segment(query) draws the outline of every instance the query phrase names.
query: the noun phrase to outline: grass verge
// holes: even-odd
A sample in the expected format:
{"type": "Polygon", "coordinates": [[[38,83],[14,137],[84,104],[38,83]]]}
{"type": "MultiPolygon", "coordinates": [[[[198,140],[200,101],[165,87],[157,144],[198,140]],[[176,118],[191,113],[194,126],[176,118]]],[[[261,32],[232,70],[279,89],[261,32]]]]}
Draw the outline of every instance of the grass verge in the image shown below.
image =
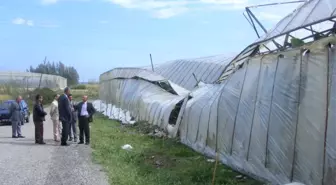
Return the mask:
{"type": "MultiPolygon", "coordinates": [[[[152,138],[147,135],[145,129],[140,129],[142,125],[134,126],[121,126],[118,122],[110,120],[102,115],[97,115],[94,122],[91,126],[92,140],[91,145],[93,149],[93,160],[103,166],[109,178],[109,184],[128,185],[200,185],[211,184],[213,173],[215,163],[207,162],[206,158],[183,145],[177,141],[172,139],[168,139],[152,138]],[[129,144],[134,148],[129,151],[121,149],[124,144],[129,144]]],[[[237,178],[240,174],[231,170],[223,165],[218,164],[216,174],[215,185],[259,185],[264,184],[249,178],[237,178]]]]}
{"type": "Polygon", "coordinates": [[[76,101],[81,100],[83,95],[87,95],[89,99],[94,100],[92,99],[97,99],[99,95],[99,85],[97,84],[82,84],[73,87],[69,87],[71,88],[71,93],[76,101]]]}
{"type": "Polygon", "coordinates": [[[0,102],[3,101],[7,100],[12,98],[13,97],[7,94],[0,94],[0,102]]]}

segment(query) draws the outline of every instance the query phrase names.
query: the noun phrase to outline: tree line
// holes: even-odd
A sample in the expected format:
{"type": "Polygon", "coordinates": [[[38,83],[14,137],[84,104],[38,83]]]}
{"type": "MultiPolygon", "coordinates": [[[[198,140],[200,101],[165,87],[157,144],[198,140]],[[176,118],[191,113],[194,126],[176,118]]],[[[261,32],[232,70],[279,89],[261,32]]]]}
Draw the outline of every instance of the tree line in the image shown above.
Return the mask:
{"type": "Polygon", "coordinates": [[[57,62],[50,62],[45,59],[43,63],[39,64],[35,69],[32,65],[28,70],[27,68],[27,72],[41,73],[44,74],[57,75],[61,76],[67,79],[67,82],[69,86],[71,85],[75,85],[79,83],[79,75],[76,69],[72,66],[67,66],[63,63],[61,61],[57,62]]]}

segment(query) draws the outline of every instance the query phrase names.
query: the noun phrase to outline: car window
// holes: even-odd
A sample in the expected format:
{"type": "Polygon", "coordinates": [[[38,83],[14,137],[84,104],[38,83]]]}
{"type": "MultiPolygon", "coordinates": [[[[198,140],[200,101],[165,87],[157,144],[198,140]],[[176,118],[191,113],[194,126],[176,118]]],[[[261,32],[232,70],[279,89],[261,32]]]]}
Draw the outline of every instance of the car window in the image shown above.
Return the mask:
{"type": "Polygon", "coordinates": [[[4,103],[0,104],[0,109],[8,109],[10,107],[10,103],[4,103]]]}

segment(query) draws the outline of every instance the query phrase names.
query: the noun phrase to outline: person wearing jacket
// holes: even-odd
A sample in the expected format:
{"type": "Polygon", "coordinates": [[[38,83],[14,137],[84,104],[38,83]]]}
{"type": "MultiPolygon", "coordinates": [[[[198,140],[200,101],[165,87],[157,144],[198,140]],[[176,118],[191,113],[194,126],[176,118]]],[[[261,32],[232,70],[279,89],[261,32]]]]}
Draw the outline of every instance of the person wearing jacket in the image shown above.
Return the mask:
{"type": "Polygon", "coordinates": [[[58,100],[59,120],[62,122],[62,131],[61,142],[61,146],[69,146],[69,144],[67,142],[69,135],[70,123],[72,119],[72,113],[68,96],[70,93],[70,88],[68,87],[67,86],[64,90],[64,94],[60,95],[59,99],[58,100]]]}
{"type": "Polygon", "coordinates": [[[76,130],[77,126],[77,110],[75,109],[76,105],[73,100],[72,98],[72,94],[69,94],[68,98],[69,98],[71,110],[72,112],[72,119],[70,123],[69,138],[68,142],[69,141],[72,141],[77,142],[77,128],[76,130]]]}
{"type": "Polygon", "coordinates": [[[53,123],[53,129],[54,141],[59,142],[60,140],[60,123],[59,119],[58,102],[59,94],[56,94],[52,103],[51,102],[50,111],[50,116],[53,123]]]}
{"type": "Polygon", "coordinates": [[[21,125],[23,122],[23,117],[21,109],[20,103],[22,99],[22,97],[21,96],[17,96],[16,101],[11,104],[10,109],[10,113],[11,117],[10,118],[12,125],[12,138],[24,138],[24,136],[22,136],[21,129],[21,125]]]}
{"type": "Polygon", "coordinates": [[[42,103],[43,101],[43,97],[39,94],[37,94],[35,98],[35,104],[33,110],[33,120],[35,127],[35,143],[38,144],[46,144],[44,141],[43,136],[44,127],[43,129],[43,123],[45,120],[45,116],[48,114],[44,111],[42,103]]]}
{"type": "Polygon", "coordinates": [[[80,142],[77,144],[84,144],[84,135],[85,137],[85,144],[88,145],[90,144],[90,128],[89,123],[93,121],[93,115],[94,115],[96,111],[92,103],[88,102],[87,103],[88,97],[87,95],[83,96],[83,101],[77,104],[78,105],[74,108],[78,111],[79,132],[79,138],[80,142]]]}

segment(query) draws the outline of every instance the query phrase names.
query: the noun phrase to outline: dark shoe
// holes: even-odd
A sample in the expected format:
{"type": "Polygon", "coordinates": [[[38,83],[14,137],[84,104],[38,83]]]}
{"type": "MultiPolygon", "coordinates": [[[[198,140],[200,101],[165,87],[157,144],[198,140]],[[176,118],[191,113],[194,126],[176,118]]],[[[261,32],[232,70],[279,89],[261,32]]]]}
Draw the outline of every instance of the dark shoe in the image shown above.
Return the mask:
{"type": "Polygon", "coordinates": [[[37,144],[39,144],[43,145],[47,143],[43,142],[40,142],[37,144]]]}
{"type": "Polygon", "coordinates": [[[35,144],[38,144],[38,141],[35,141],[35,144]]]}
{"type": "Polygon", "coordinates": [[[25,136],[19,135],[18,138],[25,138],[25,136]]]}
{"type": "Polygon", "coordinates": [[[74,138],[74,142],[77,142],[77,138],[74,138]]]}
{"type": "Polygon", "coordinates": [[[61,146],[70,146],[70,145],[66,143],[62,143],[61,146]]]}
{"type": "Polygon", "coordinates": [[[73,139],[74,138],[69,138],[68,142],[69,141],[72,141],[73,139]]]}
{"type": "Polygon", "coordinates": [[[89,145],[91,143],[87,142],[86,141],[85,145],[89,145]]]}
{"type": "Polygon", "coordinates": [[[85,142],[81,141],[77,144],[85,144],[83,143],[85,142]]]}
{"type": "Polygon", "coordinates": [[[12,138],[19,138],[16,136],[12,136],[12,138]]]}

